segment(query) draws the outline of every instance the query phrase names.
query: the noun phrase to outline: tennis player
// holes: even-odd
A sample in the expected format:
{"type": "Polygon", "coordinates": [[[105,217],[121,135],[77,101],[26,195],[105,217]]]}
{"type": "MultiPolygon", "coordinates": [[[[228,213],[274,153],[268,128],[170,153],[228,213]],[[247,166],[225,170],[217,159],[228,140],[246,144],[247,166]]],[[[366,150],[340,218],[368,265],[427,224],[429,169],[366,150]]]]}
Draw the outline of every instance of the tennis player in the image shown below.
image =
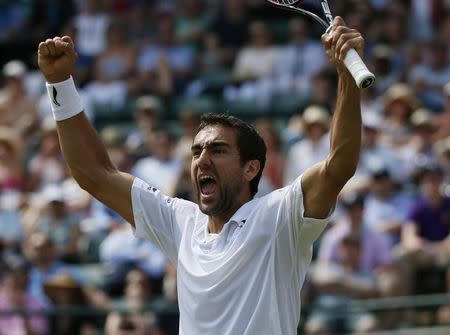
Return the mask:
{"type": "Polygon", "coordinates": [[[364,42],[359,32],[346,27],[342,19],[336,17],[332,34],[321,37],[325,50],[339,73],[338,93],[331,134],[331,150],[326,160],[310,168],[292,184],[260,198],[254,198],[265,162],[266,145],[253,127],[232,116],[210,115],[204,118],[192,144],[191,178],[198,198],[198,204],[165,196],[159,190],[128,174],[118,171],[112,164],[103,145],[82,111],[83,107],[71,76],[77,56],[74,45],[69,37],[56,37],[40,43],[38,53],[39,66],[47,81],[47,88],[58,130],[61,147],[72,174],[81,187],[108,206],[122,215],[133,227],[136,236],[147,239],[158,245],[177,267],[178,295],[180,314],[180,334],[189,335],[295,335],[300,316],[300,292],[311,257],[312,243],[323,230],[341,189],[355,171],[359,156],[361,136],[359,89],[341,61],[348,49],[353,47],[361,54],[364,42]]]}

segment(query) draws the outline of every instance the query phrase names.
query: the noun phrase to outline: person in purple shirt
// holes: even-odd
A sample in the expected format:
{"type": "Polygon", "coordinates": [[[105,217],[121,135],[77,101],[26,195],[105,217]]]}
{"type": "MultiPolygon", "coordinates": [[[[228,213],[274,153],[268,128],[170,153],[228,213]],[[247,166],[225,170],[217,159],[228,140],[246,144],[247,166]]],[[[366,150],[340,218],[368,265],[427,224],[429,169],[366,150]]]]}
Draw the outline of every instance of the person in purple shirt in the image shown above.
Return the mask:
{"type": "MultiPolygon", "coordinates": [[[[414,284],[414,275],[416,271],[422,268],[436,266],[446,268],[450,263],[450,197],[446,196],[442,193],[444,178],[444,174],[441,168],[437,166],[426,166],[419,172],[419,177],[421,196],[417,201],[410,212],[406,223],[403,228],[402,235],[402,247],[400,257],[400,262],[404,268],[403,272],[407,278],[403,281],[410,284],[408,289],[410,292],[414,284]]],[[[447,273],[447,280],[450,284],[450,277],[447,273]]]]}
{"type": "Polygon", "coordinates": [[[318,261],[326,263],[336,263],[338,259],[338,252],[341,242],[348,236],[359,236],[361,243],[360,271],[364,273],[371,274],[384,268],[389,268],[393,261],[390,247],[388,239],[383,235],[370,229],[363,224],[364,203],[364,198],[362,194],[347,194],[341,201],[346,215],[343,220],[339,221],[324,234],[319,248],[318,261]]]}
{"type": "Polygon", "coordinates": [[[0,335],[32,334],[37,335],[44,335],[49,334],[49,323],[44,311],[45,307],[44,303],[38,299],[31,296],[27,291],[29,272],[26,261],[20,255],[9,259],[6,263],[6,272],[2,282],[0,293],[0,311],[5,312],[17,309],[26,309],[27,311],[39,313],[40,310],[45,314],[33,314],[27,315],[17,313],[11,314],[6,314],[0,313],[0,335]]]}

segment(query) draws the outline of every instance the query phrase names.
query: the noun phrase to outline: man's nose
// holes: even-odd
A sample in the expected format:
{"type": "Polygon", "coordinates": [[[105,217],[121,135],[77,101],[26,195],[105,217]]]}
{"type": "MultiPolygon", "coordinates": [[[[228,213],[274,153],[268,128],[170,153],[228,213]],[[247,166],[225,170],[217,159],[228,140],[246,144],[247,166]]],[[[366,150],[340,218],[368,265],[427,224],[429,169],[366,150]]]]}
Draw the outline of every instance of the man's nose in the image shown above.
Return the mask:
{"type": "Polygon", "coordinates": [[[204,167],[208,167],[211,163],[210,156],[207,150],[203,150],[200,155],[198,159],[198,163],[199,167],[204,168],[204,167]]]}

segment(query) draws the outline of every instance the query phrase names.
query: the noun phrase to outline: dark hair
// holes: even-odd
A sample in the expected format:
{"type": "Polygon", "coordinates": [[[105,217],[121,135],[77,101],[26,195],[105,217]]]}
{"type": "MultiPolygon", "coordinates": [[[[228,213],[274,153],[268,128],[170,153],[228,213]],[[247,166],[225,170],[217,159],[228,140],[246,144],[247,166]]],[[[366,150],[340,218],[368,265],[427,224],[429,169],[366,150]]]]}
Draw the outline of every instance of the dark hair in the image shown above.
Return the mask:
{"type": "Polygon", "coordinates": [[[260,163],[260,169],[258,173],[250,182],[250,190],[252,197],[258,192],[258,185],[262,175],[266,160],[266,146],[263,140],[254,127],[240,119],[230,115],[222,114],[209,113],[202,116],[200,124],[197,129],[196,134],[206,127],[212,125],[219,125],[233,129],[237,134],[237,142],[241,163],[243,164],[251,160],[258,160],[260,163]]]}

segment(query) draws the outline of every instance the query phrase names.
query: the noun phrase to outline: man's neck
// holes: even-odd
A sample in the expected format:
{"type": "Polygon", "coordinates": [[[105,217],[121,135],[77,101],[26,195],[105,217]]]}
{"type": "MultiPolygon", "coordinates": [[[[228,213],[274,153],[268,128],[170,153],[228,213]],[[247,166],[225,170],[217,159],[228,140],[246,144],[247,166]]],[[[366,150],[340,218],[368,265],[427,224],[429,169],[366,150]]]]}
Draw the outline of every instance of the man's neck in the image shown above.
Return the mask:
{"type": "Polygon", "coordinates": [[[208,232],[212,234],[219,234],[223,228],[223,227],[232,217],[245,203],[251,200],[251,198],[244,201],[238,202],[231,208],[226,212],[222,214],[217,215],[209,216],[208,225],[208,232]]]}

